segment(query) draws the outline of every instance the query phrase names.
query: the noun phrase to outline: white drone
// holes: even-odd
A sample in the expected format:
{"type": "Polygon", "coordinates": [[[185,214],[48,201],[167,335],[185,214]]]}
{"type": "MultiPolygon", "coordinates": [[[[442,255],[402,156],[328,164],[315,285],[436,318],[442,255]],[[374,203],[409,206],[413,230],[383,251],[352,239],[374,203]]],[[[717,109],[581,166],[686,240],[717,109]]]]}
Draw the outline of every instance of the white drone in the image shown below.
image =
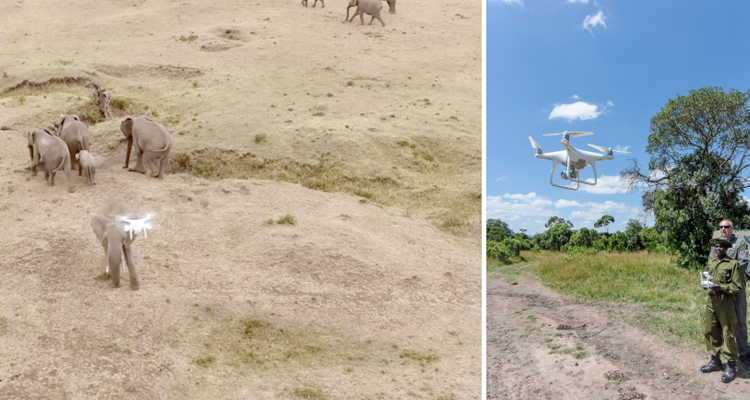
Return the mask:
{"type": "Polygon", "coordinates": [[[135,230],[136,233],[141,232],[144,234],[144,238],[147,238],[147,229],[152,229],[152,224],[148,221],[153,218],[153,214],[148,213],[145,217],[137,219],[132,219],[125,216],[117,216],[118,220],[125,223],[124,230],[130,233],[130,239],[133,240],[133,233],[135,230]]]}
{"type": "Polygon", "coordinates": [[[605,147],[588,144],[592,147],[604,153],[604,154],[595,153],[578,149],[572,146],[569,142],[570,137],[593,135],[593,132],[570,132],[566,131],[561,133],[544,134],[543,136],[563,135],[561,143],[566,150],[547,153],[546,154],[533,138],[529,137],[532,145],[538,152],[534,155],[538,159],[547,159],[553,161],[553,165],[550,178],[550,184],[553,186],[571,190],[578,190],[580,184],[597,185],[597,175],[595,165],[597,161],[614,159],[613,152],[624,153],[630,153],[624,151],[614,150],[605,147]],[[561,178],[575,182],[575,186],[564,186],[553,183],[554,172],[558,164],[566,165],[566,171],[561,171],[561,178]],[[583,169],[586,165],[590,165],[593,169],[594,177],[594,183],[579,179],[579,171],[583,169]]]}

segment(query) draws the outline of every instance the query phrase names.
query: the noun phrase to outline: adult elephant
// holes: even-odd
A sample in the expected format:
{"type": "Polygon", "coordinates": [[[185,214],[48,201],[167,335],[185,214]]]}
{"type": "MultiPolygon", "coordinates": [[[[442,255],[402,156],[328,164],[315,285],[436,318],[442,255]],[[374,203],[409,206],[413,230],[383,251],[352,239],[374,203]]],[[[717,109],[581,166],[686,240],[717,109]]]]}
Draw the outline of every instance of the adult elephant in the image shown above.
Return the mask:
{"type": "Polygon", "coordinates": [[[394,14],[396,13],[396,0],[382,0],[387,2],[389,6],[389,13],[394,14]]]}
{"type": "Polygon", "coordinates": [[[53,135],[52,132],[46,129],[37,129],[30,131],[28,137],[28,146],[32,163],[31,169],[34,175],[36,175],[38,166],[44,166],[45,178],[48,179],[48,185],[54,185],[54,180],[56,172],[63,170],[69,176],[71,165],[70,153],[66,144],[62,139],[53,135]]]}
{"type": "Polygon", "coordinates": [[[80,150],[90,150],[89,145],[89,141],[88,128],[86,124],[82,122],[78,116],[73,113],[68,115],[61,115],[55,125],[56,127],[55,135],[61,138],[67,145],[70,155],[72,168],[75,170],[77,167],[80,177],[82,174],[82,168],[76,156],[80,150]]]}
{"type": "Polygon", "coordinates": [[[173,140],[169,131],[163,126],[155,122],[147,116],[132,117],[127,115],[122,121],[120,127],[123,134],[128,141],[128,146],[126,155],[124,168],[128,168],[131,151],[134,147],[137,159],[136,166],[130,170],[146,174],[146,170],[144,166],[144,162],[151,167],[152,173],[155,173],[154,177],[163,178],[166,170],[168,156],[173,147],[173,140]]]}

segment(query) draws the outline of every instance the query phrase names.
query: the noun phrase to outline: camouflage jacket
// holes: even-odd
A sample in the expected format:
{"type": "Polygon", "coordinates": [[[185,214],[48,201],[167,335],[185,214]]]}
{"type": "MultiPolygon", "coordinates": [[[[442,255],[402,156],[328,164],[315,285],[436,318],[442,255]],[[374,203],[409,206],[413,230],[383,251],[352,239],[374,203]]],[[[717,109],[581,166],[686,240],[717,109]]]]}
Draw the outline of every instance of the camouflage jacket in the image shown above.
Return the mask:
{"type": "Polygon", "coordinates": [[[742,290],[741,272],[737,261],[728,257],[724,257],[724,259],[713,258],[709,260],[706,269],[713,278],[712,281],[716,284],[720,285],[720,290],[728,294],[733,294],[742,290]]]}

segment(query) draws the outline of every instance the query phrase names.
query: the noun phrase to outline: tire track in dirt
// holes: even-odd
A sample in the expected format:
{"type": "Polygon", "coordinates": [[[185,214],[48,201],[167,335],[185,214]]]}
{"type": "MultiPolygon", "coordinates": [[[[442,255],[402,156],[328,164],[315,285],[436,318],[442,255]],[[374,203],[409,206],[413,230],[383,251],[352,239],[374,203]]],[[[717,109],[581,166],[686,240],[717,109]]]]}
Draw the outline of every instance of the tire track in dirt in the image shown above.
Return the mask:
{"type": "Polygon", "coordinates": [[[537,283],[515,283],[502,278],[487,277],[487,399],[602,399],[619,400],[642,399],[747,399],[750,395],[750,373],[746,367],[739,367],[738,378],[729,384],[721,383],[721,373],[701,374],[698,368],[709,360],[704,354],[670,345],[656,337],[619,320],[615,314],[607,311],[633,306],[618,304],[588,303],[567,298],[537,283]]]}

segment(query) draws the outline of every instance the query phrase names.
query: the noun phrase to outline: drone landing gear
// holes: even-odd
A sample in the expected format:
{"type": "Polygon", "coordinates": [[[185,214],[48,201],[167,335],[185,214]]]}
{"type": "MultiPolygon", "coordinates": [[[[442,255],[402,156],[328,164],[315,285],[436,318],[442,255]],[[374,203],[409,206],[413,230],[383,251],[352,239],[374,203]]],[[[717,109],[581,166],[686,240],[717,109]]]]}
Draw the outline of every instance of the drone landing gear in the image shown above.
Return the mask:
{"type": "Polygon", "coordinates": [[[570,190],[579,190],[579,184],[584,184],[593,186],[597,184],[597,175],[595,165],[593,162],[591,165],[594,175],[594,183],[579,179],[580,171],[572,167],[565,171],[560,172],[561,178],[573,182],[575,182],[575,186],[565,186],[556,184],[553,182],[554,172],[558,163],[554,163],[551,171],[550,182],[551,185],[557,187],[570,190]]]}

